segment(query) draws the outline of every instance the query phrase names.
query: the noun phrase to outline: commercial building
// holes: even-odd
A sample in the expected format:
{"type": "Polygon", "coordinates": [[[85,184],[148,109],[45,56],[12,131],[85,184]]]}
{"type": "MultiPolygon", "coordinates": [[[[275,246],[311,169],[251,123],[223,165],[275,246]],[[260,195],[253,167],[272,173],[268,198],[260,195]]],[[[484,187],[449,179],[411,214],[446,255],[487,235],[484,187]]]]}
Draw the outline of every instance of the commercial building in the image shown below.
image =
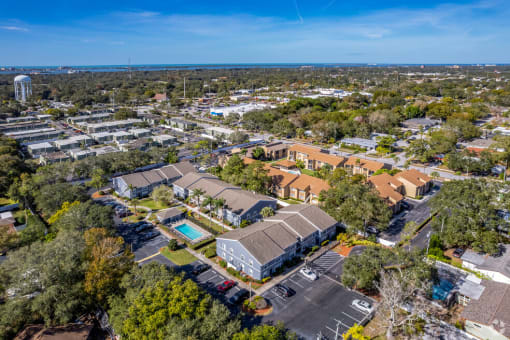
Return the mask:
{"type": "Polygon", "coordinates": [[[66,161],[71,159],[71,157],[67,154],[66,153],[61,151],[57,151],[57,152],[42,154],[39,159],[39,164],[46,165],[66,161]]]}
{"type": "Polygon", "coordinates": [[[159,146],[166,147],[170,146],[176,143],[177,143],[177,137],[170,135],[168,135],[164,134],[166,135],[161,135],[153,136],[152,138],[159,146]]]}
{"type": "Polygon", "coordinates": [[[126,119],[128,120],[123,120],[111,121],[99,123],[79,123],[79,125],[86,129],[88,134],[92,133],[103,132],[114,131],[120,129],[125,129],[133,127],[134,125],[143,122],[139,119],[126,119]]]}
{"type": "Polygon", "coordinates": [[[113,113],[108,112],[104,112],[104,113],[81,115],[67,118],[67,122],[71,124],[85,123],[94,122],[99,122],[107,120],[112,118],[113,114],[113,113]]]}
{"type": "Polygon", "coordinates": [[[125,131],[116,131],[118,132],[113,132],[111,133],[112,137],[115,142],[125,142],[131,140],[132,140],[135,138],[132,133],[125,131]]]}
{"type": "Polygon", "coordinates": [[[277,214],[258,223],[228,232],[217,237],[216,242],[216,249],[217,255],[226,261],[228,266],[247,274],[255,279],[260,280],[271,275],[287,261],[292,259],[307,249],[316,245],[320,245],[323,241],[334,236],[338,222],[318,207],[304,204],[299,205],[291,205],[278,210],[277,214]]]}
{"type": "Polygon", "coordinates": [[[70,150],[69,153],[75,161],[76,160],[80,160],[88,157],[95,156],[96,156],[96,154],[95,150],[89,150],[73,149],[75,150],[70,150]]]}
{"type": "Polygon", "coordinates": [[[379,144],[375,141],[370,139],[358,138],[345,138],[341,140],[341,147],[342,145],[351,146],[349,147],[355,146],[363,148],[369,151],[375,150],[379,144]]]}
{"type": "Polygon", "coordinates": [[[43,131],[41,132],[28,133],[29,131],[26,131],[27,133],[17,134],[9,137],[14,139],[18,142],[24,144],[37,141],[42,141],[46,140],[55,139],[59,137],[65,133],[61,130],[57,130],[50,128],[46,129],[30,130],[31,131],[43,131]]]}
{"type": "Polygon", "coordinates": [[[121,196],[131,198],[140,197],[144,197],[150,194],[155,187],[165,184],[169,185],[178,179],[185,175],[196,171],[192,164],[188,162],[182,162],[173,164],[157,169],[120,176],[112,179],[114,191],[121,196]]]}
{"type": "Polygon", "coordinates": [[[420,131],[421,129],[426,130],[434,126],[439,125],[440,125],[442,121],[425,118],[412,118],[414,119],[409,119],[403,122],[402,123],[402,127],[405,129],[410,130],[416,132],[420,131]]]}
{"type": "Polygon", "coordinates": [[[113,140],[113,134],[109,132],[101,132],[97,133],[93,133],[89,135],[97,142],[101,144],[108,142],[113,140]]]}
{"type": "Polygon", "coordinates": [[[5,124],[0,124],[0,133],[1,133],[5,134],[9,132],[13,132],[31,130],[40,129],[49,127],[49,123],[47,122],[30,121],[28,122],[17,123],[5,124]]]}
{"type": "Polygon", "coordinates": [[[150,129],[146,129],[140,128],[138,129],[133,129],[129,130],[130,133],[137,138],[149,137],[152,134],[150,129]]]}
{"type": "Polygon", "coordinates": [[[260,212],[264,207],[270,207],[275,211],[277,207],[276,200],[266,196],[246,191],[222,181],[215,176],[208,174],[190,172],[173,183],[174,196],[184,199],[189,198],[191,202],[203,201],[203,197],[199,198],[194,196],[194,189],[201,189],[205,193],[201,196],[210,196],[216,199],[221,198],[225,200],[225,205],[222,211],[217,211],[225,219],[235,226],[239,226],[243,220],[250,222],[258,221],[261,217],[260,212]]]}
{"type": "Polygon", "coordinates": [[[212,115],[228,117],[230,115],[234,114],[238,114],[241,118],[245,113],[258,110],[262,110],[267,109],[274,108],[277,106],[272,106],[268,104],[258,103],[250,103],[248,104],[243,104],[231,106],[213,107],[210,108],[210,114],[212,115]]]}
{"type": "Polygon", "coordinates": [[[326,165],[330,166],[333,170],[340,166],[342,166],[345,161],[345,158],[336,156],[323,151],[321,149],[304,145],[298,144],[293,144],[288,150],[288,160],[296,162],[301,160],[304,164],[304,168],[310,170],[318,170],[326,165]]]}
{"type": "Polygon", "coordinates": [[[194,122],[176,118],[171,118],[169,121],[170,127],[179,131],[187,131],[196,129],[198,125],[194,122]]]}
{"type": "Polygon", "coordinates": [[[210,139],[221,138],[225,140],[227,140],[231,134],[233,134],[235,131],[231,129],[220,127],[210,126],[212,127],[207,127],[202,135],[202,136],[210,139]]]}

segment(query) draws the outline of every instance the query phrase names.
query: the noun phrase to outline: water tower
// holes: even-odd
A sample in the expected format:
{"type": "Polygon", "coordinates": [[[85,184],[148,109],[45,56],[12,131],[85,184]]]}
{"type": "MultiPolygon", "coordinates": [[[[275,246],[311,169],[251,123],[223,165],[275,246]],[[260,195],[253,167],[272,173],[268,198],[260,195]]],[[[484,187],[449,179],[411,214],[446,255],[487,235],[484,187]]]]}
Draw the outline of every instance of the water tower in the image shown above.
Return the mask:
{"type": "Polygon", "coordinates": [[[14,78],[15,94],[15,96],[16,100],[24,102],[26,101],[28,97],[32,95],[31,77],[24,75],[19,75],[14,78]]]}

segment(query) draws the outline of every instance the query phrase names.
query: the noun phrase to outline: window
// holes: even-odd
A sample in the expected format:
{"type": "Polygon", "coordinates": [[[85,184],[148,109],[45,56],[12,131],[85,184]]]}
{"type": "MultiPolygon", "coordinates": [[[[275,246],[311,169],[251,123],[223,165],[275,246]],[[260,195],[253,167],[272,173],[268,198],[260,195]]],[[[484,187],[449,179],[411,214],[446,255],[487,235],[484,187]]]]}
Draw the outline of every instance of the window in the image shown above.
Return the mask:
{"type": "Polygon", "coordinates": [[[250,266],[253,266],[253,260],[250,260],[249,263],[250,266]]]}
{"type": "Polygon", "coordinates": [[[226,258],[226,252],[223,252],[223,258],[227,259],[226,258]]]}
{"type": "Polygon", "coordinates": [[[226,244],[223,244],[223,249],[226,250],[226,244]]]}
{"type": "Polygon", "coordinates": [[[233,254],[233,248],[230,248],[230,254],[233,254]]]}
{"type": "Polygon", "coordinates": [[[241,260],[244,261],[245,259],[244,255],[241,255],[241,260]]]}
{"type": "Polygon", "coordinates": [[[230,260],[231,263],[233,261],[233,257],[231,255],[230,260]]]}
{"type": "Polygon", "coordinates": [[[251,269],[249,269],[250,276],[251,275],[253,274],[253,270],[251,269]]]}

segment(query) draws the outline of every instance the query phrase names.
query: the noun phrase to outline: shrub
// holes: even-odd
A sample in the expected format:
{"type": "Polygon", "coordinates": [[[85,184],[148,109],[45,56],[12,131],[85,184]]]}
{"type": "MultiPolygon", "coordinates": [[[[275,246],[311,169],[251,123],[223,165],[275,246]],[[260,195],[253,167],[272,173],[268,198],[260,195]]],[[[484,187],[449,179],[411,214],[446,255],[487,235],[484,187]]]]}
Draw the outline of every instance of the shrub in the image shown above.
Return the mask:
{"type": "Polygon", "coordinates": [[[168,249],[171,251],[176,251],[178,248],[178,244],[177,240],[173,239],[170,239],[168,245],[168,249]]]}
{"type": "Polygon", "coordinates": [[[339,233],[336,238],[341,244],[345,244],[349,238],[349,236],[345,233],[339,233]]]}
{"type": "Polygon", "coordinates": [[[207,258],[211,258],[216,256],[216,250],[213,248],[207,248],[204,252],[204,256],[207,258]]]}
{"type": "Polygon", "coordinates": [[[321,245],[322,246],[324,246],[328,244],[329,242],[329,240],[326,240],[322,242],[321,245]]]}
{"type": "Polygon", "coordinates": [[[139,221],[144,219],[144,216],[142,215],[138,216],[136,216],[136,220],[138,220],[139,221]]]}
{"type": "Polygon", "coordinates": [[[97,193],[102,196],[103,194],[104,196],[104,191],[102,190],[101,190],[97,193]]]}
{"type": "Polygon", "coordinates": [[[444,259],[443,251],[439,248],[429,248],[429,250],[428,254],[438,258],[440,259],[444,259]]]}
{"type": "Polygon", "coordinates": [[[314,252],[316,252],[320,247],[316,245],[314,246],[313,246],[311,251],[314,252]]]}
{"type": "Polygon", "coordinates": [[[233,268],[231,267],[229,267],[226,269],[228,273],[236,277],[238,276],[236,275],[239,275],[237,271],[233,268]]]}
{"type": "Polygon", "coordinates": [[[244,228],[250,224],[248,220],[242,220],[240,224],[240,228],[244,228]]]}
{"type": "Polygon", "coordinates": [[[220,260],[219,264],[222,268],[226,268],[227,266],[227,264],[225,260],[220,260]]]}

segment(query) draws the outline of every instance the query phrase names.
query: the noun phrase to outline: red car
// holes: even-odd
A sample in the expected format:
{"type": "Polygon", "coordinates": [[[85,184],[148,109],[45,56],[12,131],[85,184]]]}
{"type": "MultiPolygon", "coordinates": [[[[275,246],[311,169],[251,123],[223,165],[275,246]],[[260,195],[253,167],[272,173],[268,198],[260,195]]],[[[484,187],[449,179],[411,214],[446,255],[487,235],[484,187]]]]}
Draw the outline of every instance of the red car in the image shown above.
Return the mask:
{"type": "Polygon", "coordinates": [[[235,286],[235,281],[231,280],[227,280],[217,286],[217,290],[221,292],[225,292],[229,290],[230,289],[235,286]]]}

